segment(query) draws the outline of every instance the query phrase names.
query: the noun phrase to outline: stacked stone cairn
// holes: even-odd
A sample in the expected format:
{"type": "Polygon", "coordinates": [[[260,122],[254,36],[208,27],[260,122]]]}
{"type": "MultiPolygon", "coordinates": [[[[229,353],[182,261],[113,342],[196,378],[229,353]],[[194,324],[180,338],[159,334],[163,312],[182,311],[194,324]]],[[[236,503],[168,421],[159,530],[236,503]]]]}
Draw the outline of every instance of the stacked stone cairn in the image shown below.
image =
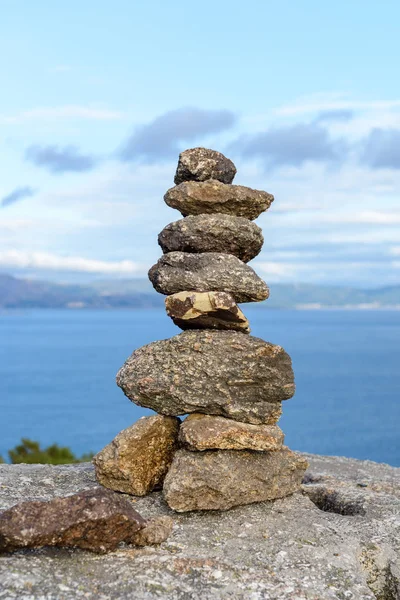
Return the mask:
{"type": "Polygon", "coordinates": [[[166,226],[158,237],[164,256],[149,270],[149,277],[155,289],[166,296],[166,312],[183,332],[169,339],[151,343],[133,352],[117,375],[117,382],[129,399],[140,406],[152,409],[159,415],[143,418],[121,433],[94,458],[98,481],[107,487],[130,494],[143,495],[162,486],[165,500],[174,511],[229,509],[234,506],[285,497],[299,489],[307,464],[304,458],[283,446],[284,436],[277,424],[281,414],[282,401],[292,397],[295,390],[291,359],[281,347],[250,335],[249,322],[236,303],[258,302],[269,298],[269,288],[247,263],[260,253],[264,240],[261,230],[253,221],[269,208],[274,198],[268,193],[232,184],[236,171],[234,164],[219,152],[202,148],[195,148],[181,152],[175,178],[175,187],[167,191],[164,198],[167,205],[180,211],[183,218],[166,226]],[[183,422],[177,416],[187,415],[183,422]]]}

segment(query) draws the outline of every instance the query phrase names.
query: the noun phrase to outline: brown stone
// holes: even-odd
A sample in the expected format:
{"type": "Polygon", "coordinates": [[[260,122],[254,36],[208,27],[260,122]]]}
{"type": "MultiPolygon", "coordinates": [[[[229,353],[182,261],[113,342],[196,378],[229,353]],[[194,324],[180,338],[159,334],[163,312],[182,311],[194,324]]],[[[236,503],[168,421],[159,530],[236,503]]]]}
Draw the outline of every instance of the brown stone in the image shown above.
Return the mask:
{"type": "Polygon", "coordinates": [[[268,286],[255,272],[252,268],[231,254],[207,253],[199,253],[171,252],[161,257],[155,265],[149,270],[149,278],[156,290],[160,293],[170,295],[184,291],[196,291],[200,292],[215,291],[221,291],[229,293],[233,296],[236,302],[255,302],[262,301],[268,298],[269,294],[268,286]]]}
{"type": "Polygon", "coordinates": [[[236,173],[236,168],[232,161],[219,152],[209,149],[199,147],[186,150],[180,154],[177,169],[174,180],[176,184],[186,181],[204,181],[210,179],[214,179],[226,183],[231,183],[236,173]]]}
{"type": "Polygon", "coordinates": [[[136,350],[121,368],[117,376],[117,382],[129,399],[137,404],[167,415],[180,415],[196,412],[219,415],[254,424],[275,424],[281,415],[281,401],[292,397],[295,391],[294,378],[290,357],[282,348],[255,337],[234,331],[188,330],[171,338],[151,343],[136,350]]]}
{"type": "Polygon", "coordinates": [[[308,465],[305,458],[285,448],[272,452],[258,452],[242,450],[218,450],[199,452],[193,452],[182,449],[176,453],[173,462],[165,480],[163,489],[165,500],[172,509],[181,512],[196,510],[225,510],[234,506],[247,504],[284,497],[300,489],[303,476],[308,465]]]}
{"type": "Polygon", "coordinates": [[[275,425],[257,425],[239,422],[219,416],[204,415],[196,413],[188,416],[181,425],[179,435],[179,440],[188,450],[201,451],[212,449],[231,450],[243,450],[247,449],[259,451],[272,451],[281,449],[284,439],[284,435],[281,429],[275,425]]]}
{"type": "Polygon", "coordinates": [[[11,551],[21,548],[32,548],[46,546],[76,547],[101,553],[115,549],[121,541],[131,539],[134,534],[146,525],[146,521],[134,509],[128,500],[111,491],[99,488],[82,492],[68,497],[61,497],[45,502],[24,502],[16,505],[0,514],[0,552],[11,551]]]}
{"type": "Polygon", "coordinates": [[[167,314],[171,317],[174,323],[183,330],[190,329],[206,329],[235,330],[249,333],[250,330],[248,321],[235,302],[232,296],[225,292],[180,292],[167,297],[165,301],[167,314]]]}
{"type": "Polygon", "coordinates": [[[173,518],[166,516],[161,516],[147,520],[145,527],[134,533],[131,539],[127,540],[127,543],[133,544],[137,546],[143,546],[160,544],[166,540],[172,532],[173,526],[173,518]]]}
{"type": "Polygon", "coordinates": [[[158,241],[164,253],[175,251],[194,253],[212,252],[232,254],[244,262],[248,262],[260,253],[264,240],[261,228],[255,223],[245,218],[222,214],[200,214],[202,215],[189,216],[167,225],[158,236],[158,241]]]}
{"type": "Polygon", "coordinates": [[[143,417],[131,426],[118,434],[115,439],[96,455],[93,460],[97,480],[106,487],[118,491],[139,496],[143,496],[161,484],[170,465],[177,446],[177,441],[179,426],[179,419],[159,415],[147,417],[143,417]]]}
{"type": "Polygon", "coordinates": [[[270,207],[274,199],[272,194],[243,186],[225,184],[215,180],[201,182],[191,181],[182,183],[168,190],[163,198],[167,205],[180,211],[183,216],[210,213],[220,213],[243,217],[253,220],[270,207]]]}

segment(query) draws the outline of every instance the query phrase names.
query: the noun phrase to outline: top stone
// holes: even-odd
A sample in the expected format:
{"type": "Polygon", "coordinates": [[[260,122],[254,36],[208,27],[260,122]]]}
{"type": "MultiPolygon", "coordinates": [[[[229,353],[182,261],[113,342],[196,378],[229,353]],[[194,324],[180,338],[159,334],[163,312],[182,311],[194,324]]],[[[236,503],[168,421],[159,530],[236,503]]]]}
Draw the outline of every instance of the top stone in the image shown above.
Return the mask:
{"type": "Polygon", "coordinates": [[[232,161],[219,152],[204,148],[200,147],[186,150],[179,155],[179,159],[174,181],[177,185],[183,182],[190,181],[205,181],[211,179],[230,184],[234,179],[236,172],[236,168],[232,161]]]}

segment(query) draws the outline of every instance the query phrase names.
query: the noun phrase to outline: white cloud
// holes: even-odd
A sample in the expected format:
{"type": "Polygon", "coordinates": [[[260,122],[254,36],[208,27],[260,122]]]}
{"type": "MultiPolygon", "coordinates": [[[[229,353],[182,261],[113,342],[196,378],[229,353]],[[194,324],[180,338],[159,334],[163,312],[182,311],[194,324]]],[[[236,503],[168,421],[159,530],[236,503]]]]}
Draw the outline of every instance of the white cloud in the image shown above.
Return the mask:
{"type": "Polygon", "coordinates": [[[389,254],[393,256],[400,256],[400,246],[394,246],[389,249],[389,254]]]}
{"type": "Polygon", "coordinates": [[[12,116],[0,115],[0,123],[7,124],[20,123],[28,120],[39,119],[47,120],[48,119],[77,119],[100,120],[113,120],[120,119],[124,116],[123,112],[91,106],[71,105],[65,105],[56,107],[39,107],[24,111],[12,116]]]}
{"type": "Polygon", "coordinates": [[[115,261],[105,261],[92,259],[76,256],[63,256],[42,252],[25,252],[17,250],[0,251],[0,267],[23,269],[40,269],[52,271],[67,271],[108,274],[129,275],[137,274],[143,272],[144,268],[139,264],[129,260],[115,261]]]}
{"type": "Polygon", "coordinates": [[[400,108],[400,100],[374,101],[360,101],[351,99],[347,99],[339,94],[333,94],[332,97],[316,95],[306,98],[301,98],[294,102],[283,106],[276,110],[277,114],[283,116],[291,116],[335,110],[356,110],[385,111],[400,108]]]}

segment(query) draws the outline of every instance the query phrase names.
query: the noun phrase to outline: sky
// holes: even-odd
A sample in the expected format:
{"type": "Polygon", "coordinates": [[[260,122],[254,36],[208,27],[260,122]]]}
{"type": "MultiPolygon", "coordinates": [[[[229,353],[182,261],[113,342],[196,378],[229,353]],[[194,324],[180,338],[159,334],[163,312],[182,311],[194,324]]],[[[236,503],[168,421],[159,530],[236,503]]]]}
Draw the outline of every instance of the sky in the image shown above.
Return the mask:
{"type": "Polygon", "coordinates": [[[0,272],[40,279],[89,282],[95,279],[143,277],[161,254],[156,237],[165,225],[182,217],[164,204],[163,195],[172,184],[180,150],[201,145],[221,151],[235,162],[238,172],[234,183],[268,191],[276,196],[272,207],[256,221],[264,230],[265,243],[262,252],[251,264],[267,282],[347,285],[366,288],[400,284],[400,81],[398,75],[400,4],[397,0],[340,0],[330,3],[313,0],[267,0],[186,2],[179,0],[140,2],[133,0],[96,1],[0,0],[0,76],[3,83],[0,98],[0,272]]]}

